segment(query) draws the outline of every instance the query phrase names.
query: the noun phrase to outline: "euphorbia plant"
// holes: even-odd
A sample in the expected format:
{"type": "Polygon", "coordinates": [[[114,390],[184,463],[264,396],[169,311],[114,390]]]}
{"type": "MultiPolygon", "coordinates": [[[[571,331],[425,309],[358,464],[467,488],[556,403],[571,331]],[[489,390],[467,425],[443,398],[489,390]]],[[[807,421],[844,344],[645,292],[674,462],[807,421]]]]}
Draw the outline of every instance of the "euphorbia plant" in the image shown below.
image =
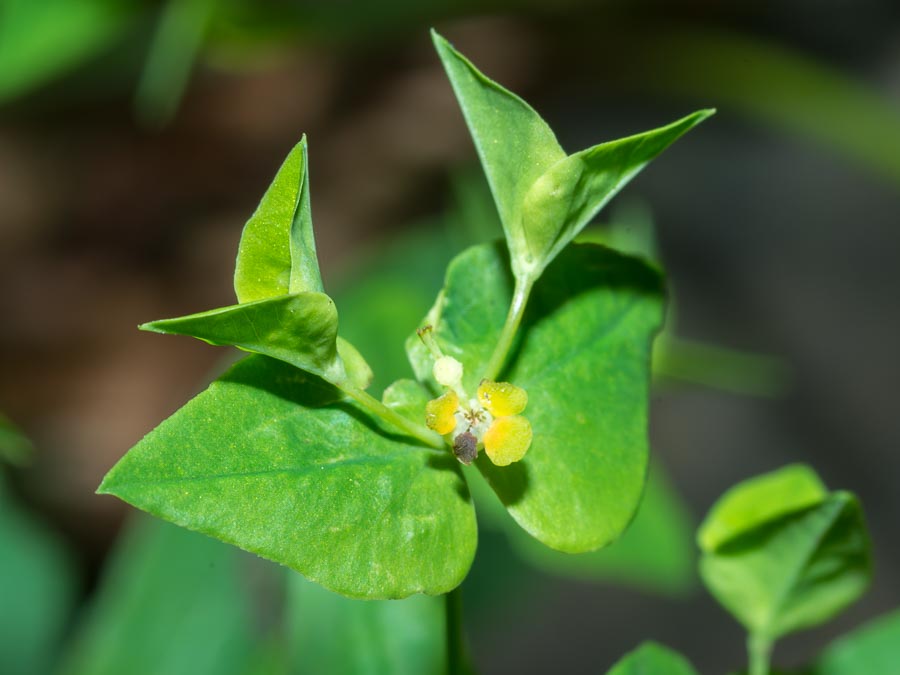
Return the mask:
{"type": "Polygon", "coordinates": [[[234,283],[238,304],[194,315],[144,324],[143,329],[192,336],[252,353],[148,435],[110,471],[100,488],[162,518],[216,537],[289,566],[325,587],[355,598],[390,598],[449,592],[461,582],[473,560],[477,531],[464,471],[481,471],[514,519],[535,538],[552,548],[576,554],[606,546],[623,532],[639,503],[647,470],[647,401],[651,343],[663,319],[664,292],[661,272],[645,262],[601,246],[571,242],[607,201],[652,159],[712,111],[700,111],[664,127],[566,155],[545,122],[522,100],[486,77],[436,33],[434,41],[466,118],[498,208],[506,241],[468,248],[449,264],[443,290],[419,326],[411,326],[407,350],[416,379],[396,380],[379,399],[366,391],[372,374],[360,351],[339,336],[337,307],[323,289],[313,239],[306,138],[291,151],[243,232],[237,257],[234,283]]]}

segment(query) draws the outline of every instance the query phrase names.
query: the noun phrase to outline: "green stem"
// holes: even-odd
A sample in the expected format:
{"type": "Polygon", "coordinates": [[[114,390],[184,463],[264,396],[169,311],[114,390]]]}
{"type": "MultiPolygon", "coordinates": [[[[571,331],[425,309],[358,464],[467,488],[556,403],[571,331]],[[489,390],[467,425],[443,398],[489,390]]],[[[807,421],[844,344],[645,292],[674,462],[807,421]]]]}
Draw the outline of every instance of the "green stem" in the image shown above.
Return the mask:
{"type": "Polygon", "coordinates": [[[515,288],[506,319],[496,346],[484,373],[484,379],[495,380],[499,375],[505,363],[514,338],[522,319],[527,302],[534,280],[527,277],[516,278],[515,288]]]}
{"type": "Polygon", "coordinates": [[[460,587],[457,587],[445,595],[445,618],[447,661],[447,675],[464,675],[469,671],[465,668],[466,658],[462,624],[462,608],[460,587]]]}
{"type": "Polygon", "coordinates": [[[750,634],[747,643],[749,662],[749,668],[748,675],[769,675],[769,665],[771,653],[773,645],[771,639],[766,636],[755,634],[750,634]]]}
{"type": "Polygon", "coordinates": [[[407,434],[421,441],[426,445],[433,448],[443,450],[446,446],[444,440],[440,435],[426,427],[416,424],[385,405],[381,402],[366,392],[346,382],[342,383],[335,382],[336,386],[371,412],[400,429],[407,434]]]}

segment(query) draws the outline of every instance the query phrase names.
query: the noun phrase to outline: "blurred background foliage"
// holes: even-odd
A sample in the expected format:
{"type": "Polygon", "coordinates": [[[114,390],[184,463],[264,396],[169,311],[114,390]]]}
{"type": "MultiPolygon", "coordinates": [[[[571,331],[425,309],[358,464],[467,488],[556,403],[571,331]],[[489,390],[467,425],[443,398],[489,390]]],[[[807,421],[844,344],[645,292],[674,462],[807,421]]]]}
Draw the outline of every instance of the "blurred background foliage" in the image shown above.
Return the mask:
{"type": "MultiPolygon", "coordinates": [[[[136,323],[230,303],[230,270],[241,228],[285,153],[305,131],[309,135],[313,210],[326,285],[336,294],[343,330],[376,367],[376,390],[408,372],[402,341],[432,302],[448,260],[469,243],[499,236],[495,213],[455,102],[426,36],[434,25],[493,77],[532,101],[571,150],[657,125],[695,108],[718,106],[718,116],[665,154],[621,195],[587,236],[662,262],[670,278],[670,323],[657,346],[651,439],[655,455],[647,496],[631,531],[608,551],[577,557],[551,553],[522,536],[477,482],[474,487],[482,527],[478,557],[464,588],[464,610],[474,663],[485,673],[595,672],[648,637],[686,653],[701,672],[723,672],[742,663],[742,633],[696,585],[693,526],[720,492],[742,478],[794,461],[810,462],[830,485],[857,491],[867,512],[876,554],[875,587],[865,600],[828,627],[784,640],[775,662],[807,664],[834,636],[900,605],[900,544],[896,540],[900,431],[896,421],[900,279],[900,8],[890,0],[749,2],[617,0],[538,3],[530,0],[335,2],[0,0],[0,282],[0,373],[0,458],[7,463],[0,488],[0,671],[13,673],[204,672],[367,672],[426,672],[445,619],[430,599],[384,605],[345,601],[236,550],[163,524],[132,518],[120,537],[126,506],[92,494],[102,475],[122,453],[221,369],[220,353],[201,344],[137,333],[136,323]]],[[[888,618],[826,649],[814,672],[847,673],[848,655],[863,644],[896,641],[897,620],[888,618]]]]}

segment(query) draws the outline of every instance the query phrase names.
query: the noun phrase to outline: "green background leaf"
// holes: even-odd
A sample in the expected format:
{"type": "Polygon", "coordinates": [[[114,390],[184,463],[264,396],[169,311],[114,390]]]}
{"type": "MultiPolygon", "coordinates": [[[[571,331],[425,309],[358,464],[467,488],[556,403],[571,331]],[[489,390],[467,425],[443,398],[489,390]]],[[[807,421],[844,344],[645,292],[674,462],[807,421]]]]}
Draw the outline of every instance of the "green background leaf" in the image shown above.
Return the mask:
{"type": "Polygon", "coordinates": [[[288,566],[332,590],[354,597],[399,598],[418,592],[442,594],[459,584],[472,562],[476,540],[474,512],[458,463],[447,453],[431,451],[384,432],[354,404],[341,399],[336,390],[294,368],[264,357],[251,357],[238,364],[141,441],[109,473],[98,491],[112,494],[155,515],[224,540],[288,566]]]}
{"type": "Polygon", "coordinates": [[[608,675],[696,675],[697,671],[693,667],[685,658],[676,652],[662,645],[651,641],[647,641],[621,659],[608,671],[608,675]]]}
{"type": "Polygon", "coordinates": [[[828,646],[815,662],[811,675],[869,675],[894,672],[900,662],[900,610],[896,610],[872,621],[860,628],[843,636],[828,646]]]}
{"type": "Polygon", "coordinates": [[[0,584],[0,668],[5,675],[28,675],[49,671],[74,603],[75,581],[71,558],[59,538],[21,508],[12,495],[5,476],[0,472],[0,584]]]}
{"type": "Polygon", "coordinates": [[[154,519],[141,517],[132,522],[119,541],[101,583],[100,590],[91,604],[67,653],[60,675],[151,675],[161,673],[169,675],[237,675],[247,672],[257,637],[251,609],[253,600],[248,585],[253,558],[215,540],[154,519]]]}
{"type": "Polygon", "coordinates": [[[729,541],[752,529],[790,513],[802,510],[822,502],[827,495],[827,490],[816,473],[807,466],[798,464],[785,467],[777,471],[744,481],[726,492],[714,505],[698,532],[698,541],[702,550],[713,551],[729,541]]]}
{"type": "MultiPolygon", "coordinates": [[[[549,546],[568,552],[584,552],[604,546],[619,536],[632,517],[640,499],[647,467],[647,406],[650,344],[662,321],[663,291],[659,273],[637,260],[594,245],[575,245],[566,250],[535,286],[523,323],[522,339],[512,365],[500,377],[528,390],[529,402],[525,414],[534,429],[534,441],[524,460],[508,467],[495,467],[481,455],[477,464],[514,518],[524,529],[549,546]]],[[[465,366],[464,386],[474,391],[504,321],[511,288],[508,259],[496,244],[472,248],[457,257],[449,268],[434,336],[445,352],[459,359],[465,366]]],[[[419,378],[429,379],[430,358],[411,336],[408,342],[411,361],[419,378]]]]}
{"type": "MultiPolygon", "coordinates": [[[[819,624],[832,617],[860,596],[868,586],[871,576],[870,546],[859,503],[853,495],[845,492],[833,492],[816,504],[803,509],[787,512],[777,519],[758,522],[753,516],[748,521],[748,528],[739,534],[732,532],[730,538],[713,550],[705,551],[700,564],[701,576],[712,594],[753,634],[770,640],[790,632],[819,624]]],[[[756,479],[740,486],[726,498],[734,502],[739,491],[746,491],[740,498],[742,503],[750,503],[758,488],[759,499],[772,498],[771,481],[756,479]]],[[[787,474],[797,476],[797,467],[788,467],[787,474]]]]}
{"type": "Polygon", "coordinates": [[[324,293],[306,292],[293,295],[286,295],[208,311],[183,317],[155,321],[141,325],[141,329],[161,333],[193,336],[214,345],[233,345],[249,351],[269,356],[333,381],[343,375],[342,365],[338,358],[336,339],[338,319],[334,302],[324,293]]]}
{"type": "Polygon", "coordinates": [[[243,231],[236,260],[234,284],[238,302],[243,303],[293,293],[323,290],[316,252],[311,218],[306,137],[304,136],[288,155],[243,231]]]}
{"type": "Polygon", "coordinates": [[[298,675],[310,673],[351,673],[355,675],[415,675],[444,672],[447,657],[444,597],[416,596],[401,600],[362,601],[342,597],[292,574],[288,583],[288,638],[291,655],[291,672],[298,675]]]}

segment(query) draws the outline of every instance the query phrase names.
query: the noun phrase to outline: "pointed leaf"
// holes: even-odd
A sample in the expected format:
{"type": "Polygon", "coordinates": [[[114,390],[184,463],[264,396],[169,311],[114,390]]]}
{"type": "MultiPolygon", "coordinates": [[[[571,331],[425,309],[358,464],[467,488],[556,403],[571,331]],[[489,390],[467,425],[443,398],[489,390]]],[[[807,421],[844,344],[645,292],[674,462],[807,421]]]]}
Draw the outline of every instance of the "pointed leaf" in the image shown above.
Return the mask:
{"type": "Polygon", "coordinates": [[[109,472],[99,490],[185,527],[206,533],[288,566],[329,589],[352,597],[399,598],[418,592],[442,594],[459,584],[472,562],[476,539],[473,509],[456,461],[447,453],[431,451],[376,428],[370,417],[353,403],[339,400],[339,392],[320,380],[274,360],[253,356],[239,363],[140,442],[109,472]]]}
{"type": "Polygon", "coordinates": [[[238,302],[243,303],[293,293],[323,290],[317,259],[311,219],[306,136],[304,136],[288,155],[254,213],[244,227],[236,261],[234,284],[238,302]]]}
{"type": "MultiPolygon", "coordinates": [[[[867,587],[871,577],[870,545],[859,504],[854,496],[846,492],[834,492],[800,510],[787,510],[777,517],[759,522],[753,513],[744,530],[737,532],[732,521],[729,538],[704,551],[700,566],[701,576],[710,591],[728,611],[753,634],[769,640],[800,629],[817,625],[832,617],[858,598],[867,587]]],[[[789,481],[780,481],[777,471],[774,476],[754,479],[738,486],[722,499],[728,502],[750,504],[757,495],[759,500],[774,498],[772,484],[788,485],[789,481]]],[[[728,503],[714,506],[708,519],[730,511],[728,503]]],[[[783,471],[797,476],[797,467],[789,467],[783,471]]],[[[713,531],[708,520],[700,531],[713,531]]],[[[707,540],[701,536],[701,545],[707,540]]]]}
{"type": "Polygon", "coordinates": [[[697,672],[687,659],[676,652],[655,642],[647,641],[621,659],[609,670],[607,675],[697,675],[697,672]]]}
{"type": "MultiPolygon", "coordinates": [[[[530,420],[535,437],[523,461],[499,468],[480,457],[477,465],[514,518],[523,528],[548,546],[567,552],[585,552],[608,544],[623,532],[639,503],[647,468],[647,408],[650,344],[662,321],[663,291],[660,274],[640,261],[595,245],[576,245],[567,249],[536,284],[524,320],[519,351],[501,378],[526,389],[530,398],[524,416],[530,420]]],[[[479,246],[464,252],[451,263],[442,297],[430,318],[438,345],[465,365],[464,385],[470,392],[476,388],[503,324],[511,292],[508,259],[497,246],[479,246]]],[[[419,379],[430,380],[431,359],[412,336],[408,342],[411,361],[419,379]]]]}
{"type": "Polygon", "coordinates": [[[355,675],[380,675],[386,673],[394,675],[417,675],[443,672],[447,663],[444,597],[415,596],[402,600],[361,601],[342,597],[292,574],[289,579],[287,616],[289,641],[292,654],[290,672],[299,675],[310,673],[351,673],[355,675]]]}
{"type": "Polygon", "coordinates": [[[343,366],[337,352],[337,312],[333,302],[326,294],[307,292],[294,295],[287,295],[213,310],[183,317],[149,322],[139,327],[144,330],[168,334],[186,335],[198,338],[214,345],[233,345],[245,350],[270,356],[332,381],[343,377],[343,366]]]}
{"type": "Polygon", "coordinates": [[[494,196],[515,266],[527,255],[521,236],[521,208],[528,189],[543,173],[566,156],[548,125],[527,103],[484,75],[465,57],[453,48],[447,40],[432,30],[434,44],[450,80],[468,126],[494,196]]]}
{"type": "Polygon", "coordinates": [[[685,133],[712,114],[713,110],[701,110],[671,124],[660,128],[625,138],[601,144],[573,154],[554,164],[535,181],[524,196],[522,207],[521,234],[514,235],[525,242],[525,254],[535,272],[531,273],[534,278],[591,220],[623,187],[653,159],[685,133]]]}

